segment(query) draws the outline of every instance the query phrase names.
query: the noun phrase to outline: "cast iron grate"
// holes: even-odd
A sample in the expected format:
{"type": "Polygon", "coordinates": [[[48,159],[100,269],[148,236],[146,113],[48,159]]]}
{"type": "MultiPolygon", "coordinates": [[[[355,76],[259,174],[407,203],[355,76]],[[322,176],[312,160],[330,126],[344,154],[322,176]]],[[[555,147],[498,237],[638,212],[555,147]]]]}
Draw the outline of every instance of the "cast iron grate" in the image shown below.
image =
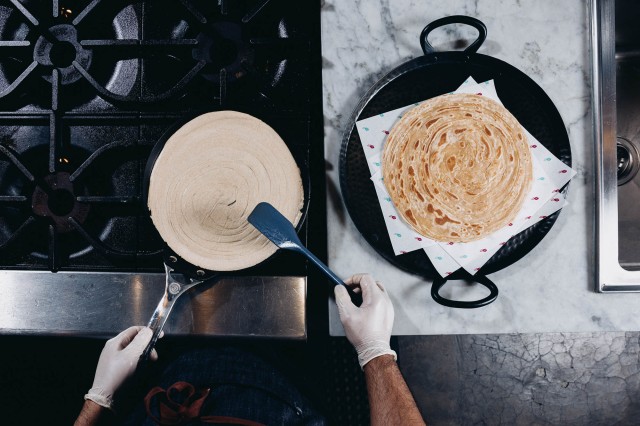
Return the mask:
{"type": "Polygon", "coordinates": [[[290,0],[219,2],[178,0],[148,1],[26,1],[10,0],[0,6],[0,268],[100,271],[160,271],[162,242],[151,223],[142,195],[144,166],[153,145],[178,123],[205,111],[235,109],[260,117],[279,132],[300,163],[308,163],[309,149],[311,34],[306,22],[313,11],[290,0]]]}

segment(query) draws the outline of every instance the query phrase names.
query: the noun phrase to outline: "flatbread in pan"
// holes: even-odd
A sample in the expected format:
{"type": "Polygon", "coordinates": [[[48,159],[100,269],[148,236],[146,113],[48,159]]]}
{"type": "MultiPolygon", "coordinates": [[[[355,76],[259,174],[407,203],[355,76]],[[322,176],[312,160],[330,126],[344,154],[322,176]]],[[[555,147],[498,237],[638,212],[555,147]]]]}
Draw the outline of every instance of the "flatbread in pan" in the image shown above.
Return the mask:
{"type": "Polygon", "coordinates": [[[148,205],[154,225],[170,248],[186,261],[201,268],[219,271],[232,271],[254,266],[273,254],[278,248],[247,222],[247,217],[259,202],[265,201],[270,203],[295,225],[300,221],[304,195],[300,171],[288,148],[276,132],[264,122],[247,114],[230,111],[222,111],[204,114],[187,123],[168,139],[152,169],[149,186],[148,205]]]}
{"type": "Polygon", "coordinates": [[[481,239],[508,224],[519,211],[530,189],[533,174],[531,156],[524,130],[508,110],[496,102],[480,95],[468,94],[449,94],[430,99],[407,112],[391,130],[383,149],[382,166],[384,183],[400,215],[417,232],[436,241],[449,242],[468,242],[481,239]]]}

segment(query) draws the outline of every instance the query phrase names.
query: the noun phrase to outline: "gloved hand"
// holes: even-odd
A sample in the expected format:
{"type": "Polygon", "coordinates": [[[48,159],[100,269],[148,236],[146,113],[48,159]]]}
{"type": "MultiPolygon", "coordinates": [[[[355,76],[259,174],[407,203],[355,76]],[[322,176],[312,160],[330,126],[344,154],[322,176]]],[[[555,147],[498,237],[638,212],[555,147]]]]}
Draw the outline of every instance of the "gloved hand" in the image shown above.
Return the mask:
{"type": "MultiPolygon", "coordinates": [[[[154,334],[150,328],[141,326],[132,326],[106,342],[99,359],[92,387],[84,397],[106,408],[113,410],[113,398],[115,393],[127,379],[135,372],[139,358],[154,334]]],[[[154,349],[150,355],[150,359],[154,361],[159,357],[154,349]]]]}
{"type": "Polygon", "coordinates": [[[387,354],[393,355],[396,360],[398,355],[389,346],[394,318],[394,309],[388,294],[382,285],[375,281],[369,274],[356,274],[344,282],[350,286],[359,286],[362,293],[363,301],[360,307],[353,304],[347,290],[342,285],[335,286],[334,291],[339,314],[347,338],[356,349],[359,363],[362,369],[371,360],[376,357],[387,354]]]}

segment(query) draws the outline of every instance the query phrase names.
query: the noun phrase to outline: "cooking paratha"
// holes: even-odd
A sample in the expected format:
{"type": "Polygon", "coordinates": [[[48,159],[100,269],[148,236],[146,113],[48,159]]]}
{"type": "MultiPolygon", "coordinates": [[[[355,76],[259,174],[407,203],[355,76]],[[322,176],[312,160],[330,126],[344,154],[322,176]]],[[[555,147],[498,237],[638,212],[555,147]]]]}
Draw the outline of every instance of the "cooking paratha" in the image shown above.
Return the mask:
{"type": "Polygon", "coordinates": [[[247,217],[261,200],[269,202],[295,225],[300,220],[304,197],[300,170],[286,145],[274,130],[262,121],[249,115],[231,111],[222,111],[204,114],[187,123],[168,139],[154,165],[150,179],[148,204],[153,222],[163,239],[173,251],[190,263],[206,269],[221,271],[237,270],[252,266],[268,258],[278,248],[246,221],[247,217]]]}
{"type": "Polygon", "coordinates": [[[532,161],[524,129],[507,109],[496,102],[481,95],[467,94],[449,94],[430,99],[407,112],[395,125],[390,132],[383,150],[382,161],[383,181],[401,217],[418,233],[434,240],[444,242],[467,242],[481,239],[508,224],[519,211],[531,187],[532,175],[532,161]]]}

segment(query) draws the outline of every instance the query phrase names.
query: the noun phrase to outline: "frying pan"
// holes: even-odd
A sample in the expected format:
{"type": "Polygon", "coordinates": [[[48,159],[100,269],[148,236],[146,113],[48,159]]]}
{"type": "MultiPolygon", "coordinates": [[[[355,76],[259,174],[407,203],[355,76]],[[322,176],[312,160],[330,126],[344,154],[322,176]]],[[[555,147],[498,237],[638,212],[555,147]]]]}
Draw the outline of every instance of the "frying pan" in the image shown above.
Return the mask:
{"type": "MultiPolygon", "coordinates": [[[[190,263],[181,257],[165,242],[163,249],[163,259],[165,271],[165,288],[164,293],[148,323],[148,327],[152,329],[153,333],[151,340],[140,357],[140,362],[146,362],[177,299],[184,293],[198,284],[218,278],[226,274],[238,273],[238,271],[228,272],[215,271],[204,269],[190,263]]],[[[184,125],[196,117],[190,117],[190,119],[182,121],[167,130],[153,148],[146,164],[143,185],[143,200],[148,200],[151,175],[157,160],[171,136],[184,125]]],[[[304,200],[300,219],[295,231],[299,231],[306,218],[309,203],[310,187],[308,164],[294,157],[301,174],[304,194],[304,200]]],[[[255,266],[270,259],[272,256],[251,266],[255,266]]],[[[193,152],[194,157],[198,156],[199,152],[193,152]]]]}
{"type": "MultiPolygon", "coordinates": [[[[392,70],[375,84],[365,95],[354,110],[343,138],[340,156],[340,181],[343,198],[348,211],[357,228],[370,245],[381,255],[398,268],[433,280],[431,295],[436,302],[449,307],[466,308],[477,308],[489,304],[497,298],[499,288],[486,276],[516,262],[534,248],[550,230],[559,215],[559,211],[514,236],[473,276],[462,269],[444,278],[439,275],[424,252],[420,250],[398,256],[394,254],[381,210],[376,195],[358,133],[355,126],[356,121],[454,91],[470,76],[479,82],[493,79],[499,96],[504,105],[534,137],[567,165],[571,166],[571,154],[568,136],[560,114],[544,91],[527,75],[505,62],[489,56],[476,53],[486,38],[487,32],[486,27],[480,20],[467,16],[456,15],[439,19],[428,24],[421,33],[420,42],[424,55],[409,61],[392,70]],[[436,28],[453,23],[470,25],[478,31],[478,38],[463,51],[436,52],[428,40],[428,35],[436,28]],[[481,284],[490,290],[489,296],[475,301],[462,301],[446,299],[439,294],[441,287],[450,279],[463,279],[481,284]]],[[[566,193],[568,184],[562,190],[566,193]]]]}

